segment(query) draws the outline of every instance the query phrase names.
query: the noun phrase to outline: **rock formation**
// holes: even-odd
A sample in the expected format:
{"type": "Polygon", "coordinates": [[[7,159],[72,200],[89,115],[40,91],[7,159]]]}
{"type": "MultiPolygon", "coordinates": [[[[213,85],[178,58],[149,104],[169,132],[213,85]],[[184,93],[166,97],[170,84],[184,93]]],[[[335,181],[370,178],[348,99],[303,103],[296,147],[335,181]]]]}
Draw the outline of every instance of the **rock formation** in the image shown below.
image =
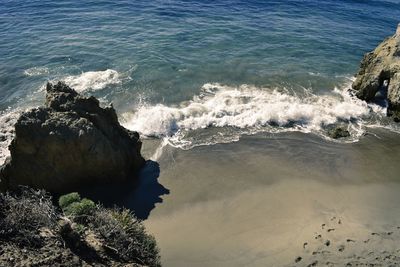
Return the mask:
{"type": "Polygon", "coordinates": [[[328,132],[327,132],[330,137],[334,139],[345,138],[350,136],[350,132],[348,131],[346,126],[342,125],[333,125],[329,130],[328,128],[328,132]]]}
{"type": "Polygon", "coordinates": [[[377,92],[382,89],[387,90],[388,110],[388,115],[396,118],[400,117],[400,23],[396,32],[392,37],[386,38],[375,50],[366,54],[361,63],[360,69],[352,86],[356,93],[357,97],[366,101],[373,101],[377,92]]]}
{"type": "Polygon", "coordinates": [[[127,130],[120,125],[115,111],[112,106],[102,108],[96,98],[83,96],[60,81],[57,85],[47,84],[46,107],[35,108],[22,114],[15,125],[15,137],[9,147],[11,155],[0,171],[0,184],[2,188],[13,188],[20,184],[60,193],[76,189],[79,186],[100,183],[105,183],[123,181],[134,177],[135,172],[145,163],[140,153],[141,143],[138,133],[127,130]]]}

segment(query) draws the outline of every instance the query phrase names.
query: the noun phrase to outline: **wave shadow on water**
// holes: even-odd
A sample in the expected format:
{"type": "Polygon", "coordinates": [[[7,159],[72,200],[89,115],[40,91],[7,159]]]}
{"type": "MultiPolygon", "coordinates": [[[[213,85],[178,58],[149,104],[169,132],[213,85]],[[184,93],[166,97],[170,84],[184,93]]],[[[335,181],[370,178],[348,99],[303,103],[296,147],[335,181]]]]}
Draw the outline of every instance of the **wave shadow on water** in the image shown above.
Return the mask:
{"type": "Polygon", "coordinates": [[[139,220],[145,220],[149,217],[150,213],[155,207],[156,203],[163,203],[162,195],[170,194],[170,190],[166,188],[161,184],[159,183],[158,179],[160,175],[160,167],[158,162],[150,160],[147,160],[144,166],[139,173],[137,179],[122,184],[116,185],[97,186],[81,190],[80,193],[84,196],[100,202],[107,207],[112,207],[116,205],[124,207],[131,210],[139,220]]]}

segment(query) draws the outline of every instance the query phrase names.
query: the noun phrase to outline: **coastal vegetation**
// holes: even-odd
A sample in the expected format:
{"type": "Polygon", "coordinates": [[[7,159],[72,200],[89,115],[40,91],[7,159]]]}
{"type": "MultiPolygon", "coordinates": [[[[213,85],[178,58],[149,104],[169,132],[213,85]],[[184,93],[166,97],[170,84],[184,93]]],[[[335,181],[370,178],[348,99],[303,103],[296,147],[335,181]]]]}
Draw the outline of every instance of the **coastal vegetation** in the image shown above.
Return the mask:
{"type": "Polygon", "coordinates": [[[160,266],[160,258],[155,239],[147,233],[142,223],[128,210],[116,208],[108,209],[88,199],[82,198],[77,192],[62,196],[58,200],[59,205],[55,205],[50,194],[43,190],[36,190],[26,187],[20,187],[16,192],[0,194],[0,266],[81,266],[85,264],[96,266],[160,266]]]}

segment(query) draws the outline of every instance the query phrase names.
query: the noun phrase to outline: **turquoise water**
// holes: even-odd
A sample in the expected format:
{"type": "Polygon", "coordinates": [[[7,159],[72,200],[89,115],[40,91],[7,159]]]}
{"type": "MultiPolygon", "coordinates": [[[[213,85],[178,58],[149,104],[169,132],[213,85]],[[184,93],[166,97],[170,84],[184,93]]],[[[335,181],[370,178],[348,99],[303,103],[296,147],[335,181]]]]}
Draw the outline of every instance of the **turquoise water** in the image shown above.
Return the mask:
{"type": "MultiPolygon", "coordinates": [[[[228,142],[238,138],[241,134],[264,130],[271,131],[279,129],[302,130],[308,132],[321,132],[321,125],[332,123],[336,120],[359,121],[371,118],[370,107],[344,99],[342,91],[357,70],[362,55],[373,48],[385,37],[393,34],[400,17],[400,1],[321,1],[311,0],[271,1],[132,1],[40,1],[0,0],[0,107],[3,127],[2,140],[9,140],[13,117],[24,108],[40,105],[43,99],[43,85],[48,81],[63,80],[81,92],[98,96],[104,103],[113,102],[124,125],[145,135],[172,137],[170,143],[182,147],[192,147],[194,139],[200,144],[228,142]],[[230,138],[220,139],[221,134],[230,138]],[[257,115],[248,121],[251,114],[257,115]],[[335,86],[339,92],[333,93],[335,86]]],[[[354,141],[360,134],[355,129],[352,133],[354,141]]]]}

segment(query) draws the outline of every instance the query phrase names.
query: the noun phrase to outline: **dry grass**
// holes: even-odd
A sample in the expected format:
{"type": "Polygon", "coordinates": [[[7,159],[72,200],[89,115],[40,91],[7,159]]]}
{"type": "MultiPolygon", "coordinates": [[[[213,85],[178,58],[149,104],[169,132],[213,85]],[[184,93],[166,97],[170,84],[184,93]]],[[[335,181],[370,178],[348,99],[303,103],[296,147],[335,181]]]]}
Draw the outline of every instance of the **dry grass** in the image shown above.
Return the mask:
{"type": "Polygon", "coordinates": [[[23,186],[17,193],[13,194],[8,193],[0,194],[0,239],[14,242],[20,246],[40,246],[42,241],[39,234],[39,230],[42,228],[47,228],[52,229],[56,227],[57,219],[56,211],[51,201],[51,197],[45,191],[41,190],[37,191],[23,186]]]}
{"type": "MultiPolygon", "coordinates": [[[[103,248],[116,258],[128,263],[138,263],[147,266],[161,266],[160,262],[159,251],[154,238],[146,232],[144,225],[128,210],[124,209],[106,209],[100,205],[96,205],[90,200],[83,198],[82,200],[78,193],[71,193],[60,197],[59,204],[63,211],[65,216],[76,222],[85,229],[89,229],[102,240],[103,248]]],[[[80,232],[84,235],[84,231],[80,232]]]]}
{"type": "Polygon", "coordinates": [[[112,210],[108,210],[103,208],[99,208],[92,219],[93,228],[101,237],[104,241],[106,247],[113,251],[117,256],[127,262],[136,262],[148,266],[161,266],[159,254],[155,239],[151,235],[147,234],[145,228],[142,223],[137,220],[132,213],[127,210],[120,210],[116,209],[112,210]]]}
{"type": "MultiPolygon", "coordinates": [[[[19,192],[0,194],[0,251],[16,247],[16,255],[26,247],[29,251],[39,251],[36,255],[32,254],[32,263],[43,254],[42,248],[50,249],[50,254],[58,252],[58,256],[75,254],[82,260],[100,266],[110,266],[129,263],[138,264],[142,266],[161,266],[159,252],[154,238],[147,233],[142,222],[138,221],[130,211],[122,209],[107,209],[87,199],[81,199],[78,193],[74,193],[61,197],[59,203],[62,209],[58,209],[53,203],[50,195],[44,191],[21,187],[19,192]],[[99,242],[100,250],[92,248],[86,243],[86,236],[90,232],[99,242]],[[41,235],[43,231],[51,233],[51,238],[41,235]],[[55,245],[57,242],[65,246],[55,245]]],[[[12,254],[13,249],[7,251],[12,254]]],[[[0,261],[5,260],[0,257],[0,261]]]]}

